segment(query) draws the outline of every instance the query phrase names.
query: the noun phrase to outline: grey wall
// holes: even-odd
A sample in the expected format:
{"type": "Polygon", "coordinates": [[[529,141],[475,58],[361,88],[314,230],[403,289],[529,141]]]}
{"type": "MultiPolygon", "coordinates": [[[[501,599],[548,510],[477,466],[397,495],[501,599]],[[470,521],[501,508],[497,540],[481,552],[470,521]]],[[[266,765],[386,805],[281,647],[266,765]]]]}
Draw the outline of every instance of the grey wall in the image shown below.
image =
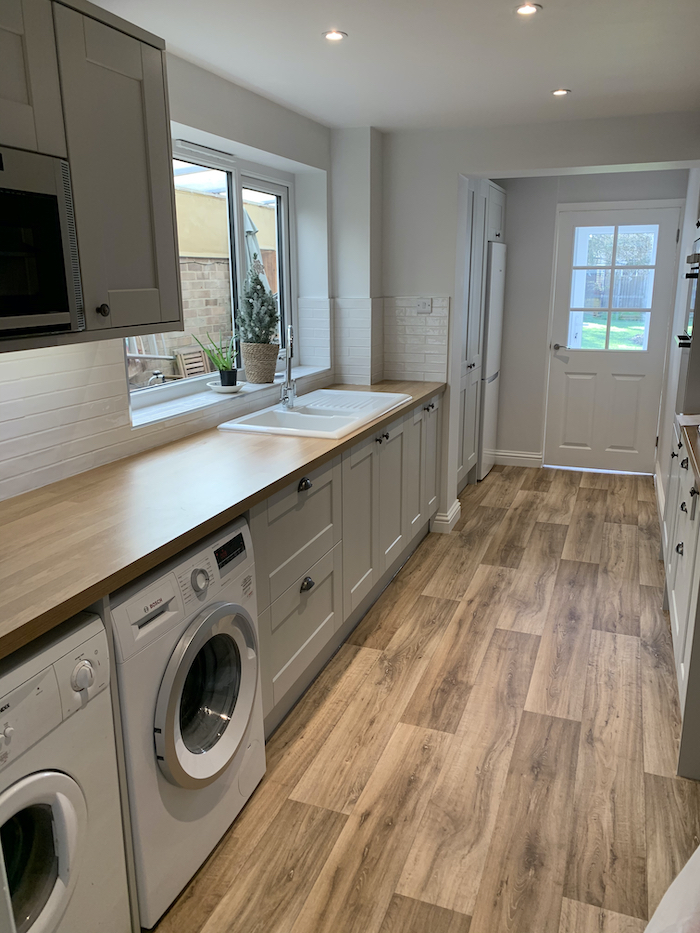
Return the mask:
{"type": "Polygon", "coordinates": [[[541,453],[543,448],[545,394],[549,354],[547,338],[550,307],[557,203],[669,199],[686,198],[688,170],[571,175],[529,178],[498,179],[507,191],[506,220],[506,241],[508,248],[499,412],[498,450],[541,453]]]}

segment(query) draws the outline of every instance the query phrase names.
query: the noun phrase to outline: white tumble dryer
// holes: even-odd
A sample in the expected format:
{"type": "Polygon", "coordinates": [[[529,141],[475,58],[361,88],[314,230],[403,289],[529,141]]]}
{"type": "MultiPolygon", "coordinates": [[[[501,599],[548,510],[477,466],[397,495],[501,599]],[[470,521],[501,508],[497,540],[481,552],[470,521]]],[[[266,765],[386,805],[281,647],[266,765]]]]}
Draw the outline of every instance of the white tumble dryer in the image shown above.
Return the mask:
{"type": "Polygon", "coordinates": [[[265,760],[253,551],[247,522],[238,520],[110,597],[137,887],[141,925],[151,929],[215,847],[265,773],[265,760]]]}
{"type": "Polygon", "coordinates": [[[98,616],[83,613],[0,662],[0,932],[5,933],[128,933],[131,929],[114,729],[109,686],[109,660],[107,636],[98,616]]]}

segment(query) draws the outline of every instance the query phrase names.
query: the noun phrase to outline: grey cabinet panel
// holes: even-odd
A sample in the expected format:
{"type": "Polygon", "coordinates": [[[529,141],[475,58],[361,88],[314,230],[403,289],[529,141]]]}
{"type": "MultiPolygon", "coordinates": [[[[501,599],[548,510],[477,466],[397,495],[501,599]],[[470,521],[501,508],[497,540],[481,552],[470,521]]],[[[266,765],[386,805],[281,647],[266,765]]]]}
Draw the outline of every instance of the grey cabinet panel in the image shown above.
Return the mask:
{"type": "Polygon", "coordinates": [[[409,539],[413,539],[428,518],[425,512],[426,505],[425,498],[426,479],[425,474],[426,419],[424,410],[420,408],[408,414],[405,419],[404,431],[406,450],[405,486],[406,526],[409,539]]]}
{"type": "Polygon", "coordinates": [[[0,144],[65,157],[66,149],[51,4],[49,0],[3,0],[0,4],[0,144]]]}
{"type": "Polygon", "coordinates": [[[56,3],[54,9],[58,57],[63,93],[68,155],[71,166],[77,231],[88,330],[125,334],[135,326],[160,324],[180,320],[179,284],[176,255],[166,95],[161,51],[56,3]],[[107,316],[97,315],[95,308],[107,303],[111,310],[107,316]],[[110,293],[118,295],[112,306],[110,293]]]}
{"type": "Polygon", "coordinates": [[[440,418],[441,396],[435,396],[425,409],[423,439],[423,454],[424,498],[423,515],[424,519],[433,517],[438,510],[439,494],[440,426],[440,418]]]}
{"type": "Polygon", "coordinates": [[[377,444],[377,451],[379,467],[379,521],[380,573],[387,569],[404,548],[408,542],[405,501],[407,480],[406,475],[407,450],[404,429],[404,421],[396,422],[384,430],[383,444],[377,444]]]}
{"type": "Polygon", "coordinates": [[[343,455],[342,463],[343,539],[343,572],[344,616],[349,616],[380,578],[379,533],[379,479],[377,458],[375,454],[376,443],[373,437],[361,443],[343,455]]]}

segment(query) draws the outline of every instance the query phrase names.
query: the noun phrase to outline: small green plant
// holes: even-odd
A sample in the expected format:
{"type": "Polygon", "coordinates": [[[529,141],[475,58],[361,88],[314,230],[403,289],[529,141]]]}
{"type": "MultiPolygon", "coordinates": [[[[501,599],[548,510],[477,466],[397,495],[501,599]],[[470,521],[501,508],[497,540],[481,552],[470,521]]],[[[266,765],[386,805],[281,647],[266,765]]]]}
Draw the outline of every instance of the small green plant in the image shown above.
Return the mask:
{"type": "Polygon", "coordinates": [[[266,289],[262,282],[259,274],[263,267],[255,253],[244,284],[241,306],[236,317],[236,335],[245,343],[270,344],[277,335],[279,316],[276,299],[273,294],[266,289]]]}
{"type": "Polygon", "coordinates": [[[195,336],[194,338],[216,369],[220,371],[230,371],[236,369],[235,355],[234,336],[230,338],[226,345],[222,333],[218,345],[207,332],[211,346],[206,346],[195,336]]]}

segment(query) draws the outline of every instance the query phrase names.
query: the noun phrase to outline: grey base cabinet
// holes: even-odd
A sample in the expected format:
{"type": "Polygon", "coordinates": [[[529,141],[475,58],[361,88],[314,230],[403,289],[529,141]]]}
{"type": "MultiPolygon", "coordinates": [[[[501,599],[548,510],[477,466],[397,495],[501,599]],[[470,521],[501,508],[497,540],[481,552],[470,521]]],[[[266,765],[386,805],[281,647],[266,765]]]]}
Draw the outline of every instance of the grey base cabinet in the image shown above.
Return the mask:
{"type": "Polygon", "coordinates": [[[335,646],[332,640],[344,637],[339,630],[383,582],[383,576],[394,567],[437,510],[438,496],[441,398],[439,394],[328,462],[250,509],[249,521],[255,554],[263,702],[265,720],[276,725],[335,646]]]}

